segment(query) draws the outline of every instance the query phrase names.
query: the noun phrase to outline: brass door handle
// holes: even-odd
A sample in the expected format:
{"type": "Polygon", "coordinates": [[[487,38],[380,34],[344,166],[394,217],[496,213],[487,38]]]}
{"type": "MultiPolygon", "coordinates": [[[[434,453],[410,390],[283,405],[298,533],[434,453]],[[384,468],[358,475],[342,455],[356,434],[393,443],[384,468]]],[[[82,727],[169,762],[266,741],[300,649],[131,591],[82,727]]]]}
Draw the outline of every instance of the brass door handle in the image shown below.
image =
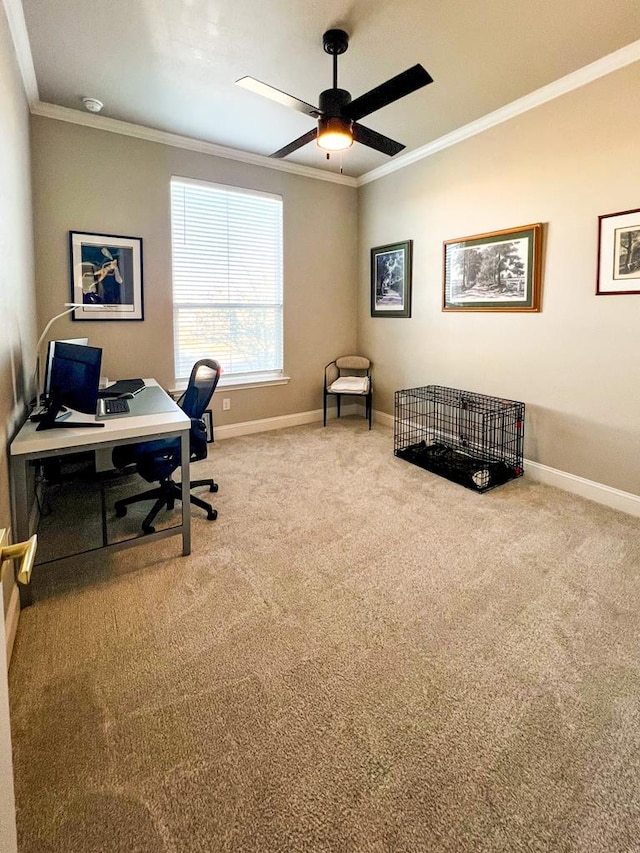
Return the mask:
{"type": "Polygon", "coordinates": [[[0,548],[0,577],[1,579],[5,561],[12,559],[20,559],[20,562],[17,574],[17,580],[24,585],[29,583],[34,562],[37,546],[37,535],[33,534],[27,541],[8,546],[4,546],[0,548]]]}

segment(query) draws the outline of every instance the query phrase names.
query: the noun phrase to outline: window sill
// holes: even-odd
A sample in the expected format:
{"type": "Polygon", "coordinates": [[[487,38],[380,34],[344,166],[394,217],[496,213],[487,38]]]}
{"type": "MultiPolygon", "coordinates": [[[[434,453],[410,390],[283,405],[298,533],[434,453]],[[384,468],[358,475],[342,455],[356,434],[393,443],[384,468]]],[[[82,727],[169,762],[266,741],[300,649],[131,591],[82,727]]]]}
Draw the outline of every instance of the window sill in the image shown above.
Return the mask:
{"type": "MultiPolygon", "coordinates": [[[[270,376],[265,376],[259,379],[255,377],[229,377],[225,378],[224,373],[218,382],[218,389],[234,390],[258,388],[273,386],[285,385],[289,383],[290,377],[279,374],[270,376]]],[[[185,380],[175,382],[175,387],[168,392],[172,395],[180,394],[186,389],[188,382],[185,380]]]]}

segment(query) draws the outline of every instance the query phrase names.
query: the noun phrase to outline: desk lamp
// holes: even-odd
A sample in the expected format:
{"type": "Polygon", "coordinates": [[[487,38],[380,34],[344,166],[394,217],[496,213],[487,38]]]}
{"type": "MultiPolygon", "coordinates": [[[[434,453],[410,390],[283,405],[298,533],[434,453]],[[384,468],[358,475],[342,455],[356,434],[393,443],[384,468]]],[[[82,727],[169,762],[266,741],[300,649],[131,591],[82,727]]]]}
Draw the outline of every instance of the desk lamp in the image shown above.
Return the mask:
{"type": "Polygon", "coordinates": [[[36,365],[34,377],[34,382],[36,389],[36,403],[37,403],[41,392],[40,383],[40,348],[49,330],[55,321],[70,313],[75,309],[84,307],[82,303],[64,303],[66,309],[50,319],[46,325],[36,345],[36,365]]]}

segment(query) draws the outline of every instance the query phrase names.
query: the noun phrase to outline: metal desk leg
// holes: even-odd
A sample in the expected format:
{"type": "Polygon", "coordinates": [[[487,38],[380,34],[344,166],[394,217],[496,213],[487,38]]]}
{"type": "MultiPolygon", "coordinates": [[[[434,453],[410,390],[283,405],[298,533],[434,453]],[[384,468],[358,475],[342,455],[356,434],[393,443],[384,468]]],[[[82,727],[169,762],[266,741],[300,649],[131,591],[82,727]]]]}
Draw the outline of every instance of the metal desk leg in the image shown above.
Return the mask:
{"type": "Polygon", "coordinates": [[[185,430],[181,432],[181,468],[182,490],[182,535],[183,547],[182,556],[190,555],[191,546],[190,541],[190,521],[191,517],[190,500],[190,430],[185,430]]]}

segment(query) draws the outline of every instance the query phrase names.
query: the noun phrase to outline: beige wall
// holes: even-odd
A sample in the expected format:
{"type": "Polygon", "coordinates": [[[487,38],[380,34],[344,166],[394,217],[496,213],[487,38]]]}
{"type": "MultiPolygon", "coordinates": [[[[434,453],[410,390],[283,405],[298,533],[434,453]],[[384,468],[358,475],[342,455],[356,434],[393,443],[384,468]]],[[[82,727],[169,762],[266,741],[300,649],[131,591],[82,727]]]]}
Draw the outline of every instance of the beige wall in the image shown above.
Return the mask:
{"type": "MultiPolygon", "coordinates": [[[[0,320],[0,528],[11,527],[11,519],[7,459],[7,445],[25,412],[24,399],[29,391],[29,377],[34,367],[33,349],[35,344],[35,302],[33,268],[28,110],[9,33],[4,7],[0,6],[0,320]]],[[[8,693],[3,650],[0,677],[0,849],[9,853],[17,850],[8,693]]],[[[0,642],[5,643],[5,615],[15,585],[10,570],[6,575],[2,590],[4,605],[0,618],[0,642]]]]}
{"type": "Polygon", "coordinates": [[[392,414],[394,390],[429,384],[439,384],[521,400],[527,404],[525,455],[532,460],[636,494],[640,493],[640,295],[595,296],[598,215],[640,208],[639,158],[640,113],[636,108],[640,86],[639,62],[482,134],[361,188],[359,212],[359,250],[360,266],[358,344],[375,361],[376,408],[392,414]],[[442,313],[442,241],[536,222],[546,223],[542,310],[540,314],[442,313]],[[369,304],[369,248],[406,239],[414,240],[413,315],[411,319],[370,318],[369,304]]]}
{"type": "MultiPolygon", "coordinates": [[[[25,412],[24,401],[35,361],[33,351],[35,344],[35,300],[33,274],[33,250],[29,148],[29,113],[3,9],[0,9],[0,260],[0,528],[11,526],[7,455],[6,448],[25,412]]],[[[8,573],[4,591],[5,610],[9,599],[10,573],[8,573]]]]}
{"type": "Polygon", "coordinates": [[[284,341],[285,371],[291,378],[289,385],[225,392],[232,400],[231,412],[221,412],[221,393],[214,397],[215,424],[219,425],[312,410],[321,407],[322,368],[327,361],[354,348],[356,334],[357,266],[356,243],[357,189],[320,181],[35,116],[32,123],[32,141],[36,253],[36,272],[40,325],[57,312],[69,297],[68,231],[72,230],[143,237],[145,322],[76,322],[64,317],[51,330],[53,338],[88,335],[92,344],[103,347],[103,373],[109,377],[154,376],[166,387],[173,387],[173,369],[169,185],[171,175],[201,179],[281,194],[284,199],[284,341]]]}
{"type": "Polygon", "coordinates": [[[148,374],[170,387],[173,380],[168,194],[171,174],[244,186],[283,194],[285,202],[285,369],[293,379],[288,386],[230,392],[232,412],[220,412],[221,395],[214,404],[217,425],[318,409],[321,405],[319,367],[338,353],[358,348],[375,360],[376,408],[391,414],[395,389],[434,382],[522,400],[527,403],[526,456],[549,466],[640,494],[640,415],[637,336],[640,296],[595,297],[598,215],[640,206],[635,176],[640,115],[633,108],[640,79],[638,63],[360,189],[358,211],[354,189],[38,117],[32,123],[39,325],[58,310],[69,294],[68,230],[83,230],[144,237],[145,323],[74,323],[64,317],[51,332],[57,337],[85,334],[105,350],[105,374],[112,376],[148,374]],[[546,223],[542,308],[541,314],[445,313],[441,311],[442,240],[532,223],[546,223]],[[414,239],[413,318],[404,320],[369,317],[369,247],[405,239],[414,239]]]}

